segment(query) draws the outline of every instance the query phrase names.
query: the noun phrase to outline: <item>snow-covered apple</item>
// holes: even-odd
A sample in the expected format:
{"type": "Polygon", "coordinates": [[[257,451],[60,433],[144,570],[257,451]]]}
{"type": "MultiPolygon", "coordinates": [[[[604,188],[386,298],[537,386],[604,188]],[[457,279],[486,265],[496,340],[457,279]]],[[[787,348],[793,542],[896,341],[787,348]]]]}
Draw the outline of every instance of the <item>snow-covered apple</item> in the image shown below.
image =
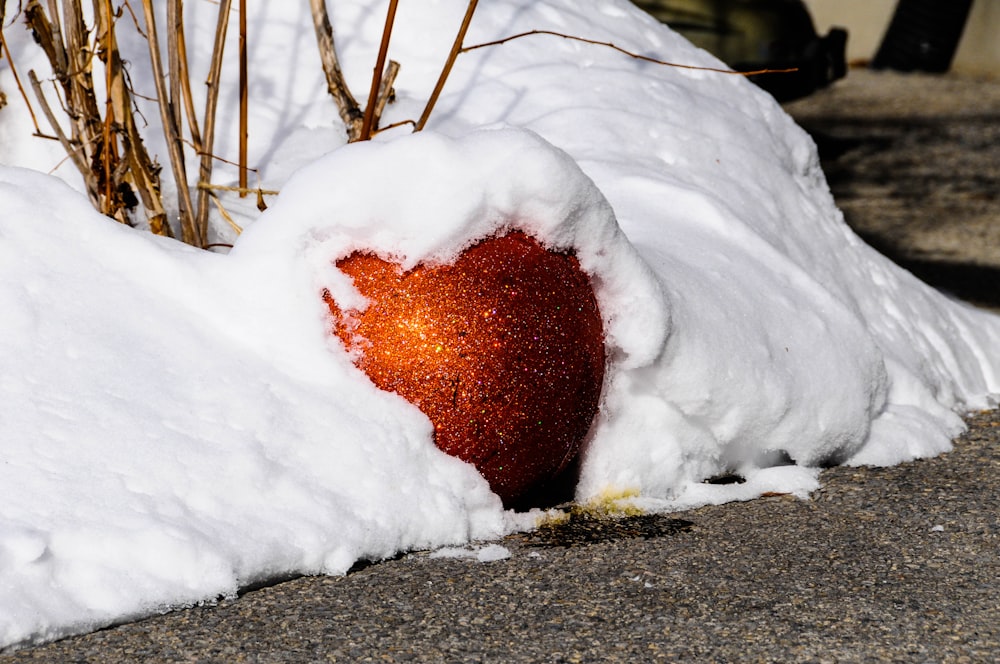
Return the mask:
{"type": "Polygon", "coordinates": [[[364,310],[343,310],[328,296],[336,333],[354,355],[355,362],[380,389],[398,393],[422,410],[433,423],[437,447],[474,465],[507,504],[558,473],[576,455],[596,413],[604,375],[605,353],[602,321],[591,283],[572,254],[549,250],[523,232],[512,232],[478,242],[463,252],[452,264],[419,266],[410,271],[370,253],[356,252],[336,262],[339,269],[352,278],[355,286],[370,302],[364,310]]]}

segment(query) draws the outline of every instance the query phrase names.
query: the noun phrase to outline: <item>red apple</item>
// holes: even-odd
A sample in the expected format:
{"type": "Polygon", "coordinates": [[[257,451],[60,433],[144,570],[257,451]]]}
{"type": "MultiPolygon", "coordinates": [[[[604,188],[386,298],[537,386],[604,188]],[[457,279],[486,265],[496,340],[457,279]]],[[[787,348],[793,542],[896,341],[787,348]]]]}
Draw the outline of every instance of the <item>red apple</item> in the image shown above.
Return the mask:
{"type": "Polygon", "coordinates": [[[513,232],[484,240],[464,251],[452,265],[419,266],[409,271],[369,253],[355,253],[337,262],[338,269],[353,278],[355,287],[371,302],[364,311],[342,311],[328,294],[326,298],[334,318],[334,331],[356,355],[355,362],[380,389],[396,392],[421,409],[433,423],[437,447],[474,465],[507,504],[556,475],[577,453],[597,411],[604,373],[605,355],[602,320],[590,281],[572,254],[550,251],[522,232],[513,232]]]}

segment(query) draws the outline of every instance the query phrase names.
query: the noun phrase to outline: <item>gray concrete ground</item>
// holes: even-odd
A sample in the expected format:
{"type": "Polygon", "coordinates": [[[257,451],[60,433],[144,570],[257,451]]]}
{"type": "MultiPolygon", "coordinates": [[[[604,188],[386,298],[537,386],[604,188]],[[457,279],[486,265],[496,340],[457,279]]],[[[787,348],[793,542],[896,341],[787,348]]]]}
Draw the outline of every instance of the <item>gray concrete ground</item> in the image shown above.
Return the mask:
{"type": "MultiPolygon", "coordinates": [[[[948,455],[890,468],[833,468],[822,473],[823,487],[807,502],[780,495],[670,515],[610,521],[579,518],[562,527],[506,539],[510,558],[486,563],[416,554],[360,568],[339,578],[302,578],[249,592],[236,600],[185,610],[1,657],[0,661],[103,662],[521,661],[558,662],[621,661],[993,662],[1000,658],[1000,411],[970,415],[970,430],[948,455]]],[[[1000,308],[1000,173],[1000,82],[855,72],[835,88],[788,107],[817,136],[834,190],[849,220],[866,238],[928,280],[976,302],[1000,308]]]]}

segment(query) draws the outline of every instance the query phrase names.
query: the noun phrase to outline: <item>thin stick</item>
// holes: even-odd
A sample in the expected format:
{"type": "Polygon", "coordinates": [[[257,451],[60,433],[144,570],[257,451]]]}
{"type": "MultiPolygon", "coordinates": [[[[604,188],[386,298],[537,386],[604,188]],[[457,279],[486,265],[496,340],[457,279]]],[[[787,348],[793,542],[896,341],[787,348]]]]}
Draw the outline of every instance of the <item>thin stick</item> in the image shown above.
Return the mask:
{"type": "Polygon", "coordinates": [[[83,176],[90,191],[92,183],[85,175],[90,171],[85,159],[80,154],[80,148],[74,146],[63,130],[47,101],[41,88],[41,84],[34,71],[30,69],[27,75],[44,114],[48,120],[59,141],[62,145],[68,156],[74,163],[83,176]]]}
{"type": "Polygon", "coordinates": [[[180,27],[182,23],[182,0],[167,0],[166,7],[167,43],[169,91],[169,103],[171,112],[179,131],[183,119],[181,106],[182,100],[182,91],[180,52],[180,27]]]}
{"type": "Polygon", "coordinates": [[[200,182],[197,185],[199,189],[210,191],[215,191],[240,192],[248,194],[254,194],[276,196],[281,192],[277,190],[271,190],[259,188],[242,188],[208,183],[200,182]]]}
{"type": "Polygon", "coordinates": [[[115,130],[121,142],[124,160],[118,167],[126,170],[117,181],[126,183],[136,191],[143,205],[150,231],[159,236],[174,237],[164,207],[160,190],[159,167],[153,162],[145,148],[134,117],[137,112],[133,102],[134,91],[127,77],[113,33],[109,33],[110,46],[104,57],[105,66],[110,73],[109,89],[113,114],[118,120],[115,130]]]}
{"type": "MultiPolygon", "coordinates": [[[[73,140],[83,145],[85,161],[90,164],[95,178],[100,174],[97,168],[100,146],[94,143],[103,136],[103,123],[99,106],[95,95],[92,77],[92,56],[89,42],[90,32],[85,23],[79,0],[63,0],[63,26],[65,45],[57,41],[55,51],[65,68],[60,79],[63,84],[73,140]]],[[[109,211],[106,199],[102,198],[102,190],[98,181],[94,192],[97,197],[94,201],[95,207],[106,215],[109,211]]],[[[52,27],[54,39],[60,35],[60,27],[57,20],[52,27]]]]}
{"type": "Polygon", "coordinates": [[[411,119],[405,119],[407,120],[402,120],[377,129],[374,133],[375,134],[381,133],[407,124],[412,125],[415,127],[416,125],[415,121],[411,119]]]}
{"type": "Polygon", "coordinates": [[[202,140],[197,116],[194,106],[190,83],[189,69],[184,28],[183,11],[183,0],[178,0],[177,22],[175,26],[177,51],[179,82],[189,129],[193,143],[197,152],[201,152],[202,148],[201,144],[202,140]]]}
{"type": "MultiPolygon", "coordinates": [[[[116,215],[117,220],[127,224],[128,220],[124,212],[112,209],[112,193],[115,185],[112,175],[112,157],[117,147],[117,143],[114,139],[112,129],[115,117],[112,99],[112,67],[105,65],[105,114],[103,126],[102,164],[105,190],[104,195],[107,209],[102,211],[109,215],[113,212],[121,212],[120,217],[116,215]]],[[[110,0],[104,0],[102,7],[105,25],[104,48],[109,58],[112,49],[116,48],[114,37],[114,19],[110,0]]]]}
{"type": "Polygon", "coordinates": [[[635,53],[622,48],[610,42],[599,41],[547,30],[531,30],[492,41],[461,48],[462,53],[486,47],[500,45],[516,39],[534,35],[548,35],[589,44],[607,47],[630,57],[655,64],[660,65],[692,70],[706,71],[732,75],[750,76],[762,74],[779,73],[790,73],[798,71],[798,68],[778,69],[764,69],[749,71],[736,71],[729,69],[725,69],[688,65],[665,61],[635,53]]]}
{"type": "Polygon", "coordinates": [[[470,0],[462,23],[456,36],[451,50],[437,82],[420,118],[416,123],[414,131],[421,131],[425,126],[442,91],[456,59],[459,53],[463,51],[462,45],[477,5],[478,0],[470,0]]]}
{"type": "Polygon", "coordinates": [[[356,141],[360,135],[363,114],[357,102],[346,85],[337,57],[333,32],[326,9],[325,0],[310,0],[312,14],[319,52],[328,87],[328,92],[333,97],[350,142],[356,141]]]}
{"type": "MultiPolygon", "coordinates": [[[[42,132],[39,126],[36,115],[26,93],[16,69],[12,55],[3,34],[2,25],[0,25],[0,57],[5,53],[8,62],[17,87],[21,96],[25,103],[32,121],[35,128],[35,135],[42,137],[46,136],[42,132]]],[[[4,4],[4,0],[0,0],[0,12],[4,4]]],[[[0,23],[2,23],[2,16],[0,16],[0,23]]]]}
{"type": "Polygon", "coordinates": [[[166,135],[170,161],[177,189],[182,235],[182,239],[185,243],[200,247],[204,244],[204,240],[194,223],[191,197],[186,175],[183,148],[178,125],[169,102],[160,54],[152,0],[142,0],[147,30],[153,76],[156,87],[161,118],[166,135]]]}
{"type": "MultiPolygon", "coordinates": [[[[239,109],[239,184],[241,188],[247,188],[248,182],[247,155],[248,129],[248,82],[247,59],[247,43],[246,0],[239,0],[239,85],[240,104],[239,109]]],[[[244,198],[246,194],[241,193],[239,197],[244,198]]]]}
{"type": "Polygon", "coordinates": [[[239,236],[242,233],[243,229],[235,222],[225,209],[222,204],[217,195],[210,191],[209,194],[214,204],[216,205],[219,212],[222,217],[239,236]]]}
{"type": "MultiPolygon", "coordinates": [[[[199,182],[210,182],[213,168],[212,149],[213,151],[217,107],[220,88],[220,77],[229,17],[231,9],[231,0],[222,0],[219,9],[211,63],[206,85],[208,89],[207,94],[204,121],[205,125],[200,156],[199,182]]],[[[202,237],[207,237],[209,209],[209,200],[207,192],[199,188],[198,197],[197,226],[202,237]]]]}
{"type": "Polygon", "coordinates": [[[371,133],[373,135],[377,133],[379,125],[384,109],[393,93],[393,86],[400,69],[400,63],[391,60],[386,68],[386,70],[381,82],[375,105],[371,133]]]}
{"type": "Polygon", "coordinates": [[[390,0],[377,59],[374,67],[370,90],[359,140],[363,141],[371,139],[374,115],[379,90],[395,16],[398,0],[390,0]]]}

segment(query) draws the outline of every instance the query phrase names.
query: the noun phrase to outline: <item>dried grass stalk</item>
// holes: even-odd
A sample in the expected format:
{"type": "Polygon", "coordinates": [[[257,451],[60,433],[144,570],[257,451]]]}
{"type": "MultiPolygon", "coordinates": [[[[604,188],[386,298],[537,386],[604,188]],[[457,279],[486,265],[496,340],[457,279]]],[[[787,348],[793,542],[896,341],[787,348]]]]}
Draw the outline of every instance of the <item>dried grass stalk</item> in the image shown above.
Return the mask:
{"type": "Polygon", "coordinates": [[[358,140],[369,140],[376,125],[374,121],[375,111],[378,104],[377,100],[386,59],[391,35],[393,28],[395,16],[399,0],[390,0],[385,23],[381,37],[380,46],[373,73],[367,106],[364,115],[361,132],[358,140]]]}
{"type": "Polygon", "coordinates": [[[123,69],[123,65],[116,42],[110,0],[103,0],[97,15],[99,40],[105,46],[99,53],[107,72],[108,92],[111,107],[106,116],[106,124],[110,125],[113,118],[122,147],[122,152],[126,167],[121,176],[138,194],[144,206],[151,232],[168,237],[173,236],[160,193],[159,166],[149,157],[134,119],[134,110],[132,97],[123,69]]]}
{"type": "MultiPolygon", "coordinates": [[[[152,69],[157,92],[159,109],[167,143],[169,158],[178,193],[178,208],[183,242],[203,248],[205,242],[194,222],[193,206],[186,174],[182,138],[176,104],[172,104],[168,91],[159,46],[160,42],[157,31],[152,0],[142,0],[152,69]]],[[[168,0],[168,5],[176,5],[177,0],[168,0]]],[[[177,11],[175,7],[167,12],[177,11]]]]}
{"type": "MultiPolygon", "coordinates": [[[[246,189],[248,185],[247,145],[248,141],[248,76],[247,43],[246,0],[239,0],[239,142],[239,185],[241,189],[246,189]]],[[[246,193],[240,193],[241,198],[245,197],[246,193]]]]}
{"type": "Polygon", "coordinates": [[[394,92],[393,86],[400,69],[400,64],[395,61],[390,61],[381,80],[378,92],[374,106],[373,119],[373,134],[378,129],[381,117],[388,102],[392,100],[394,92]]]}
{"type": "Polygon", "coordinates": [[[458,55],[462,52],[463,43],[479,0],[470,0],[462,22],[456,36],[451,50],[436,84],[421,116],[415,125],[415,131],[421,131],[426,124],[432,112],[448,78],[458,55]]]}
{"type": "Polygon", "coordinates": [[[219,10],[212,59],[206,85],[208,89],[204,119],[204,132],[201,145],[198,149],[200,157],[198,203],[196,223],[202,237],[207,238],[208,222],[210,206],[209,192],[200,185],[210,184],[213,168],[213,149],[222,62],[232,0],[221,0],[219,10]]]}
{"type": "Polygon", "coordinates": [[[112,10],[110,0],[94,0],[94,32],[87,29],[80,0],[65,0],[60,9],[56,0],[48,0],[48,11],[36,0],[30,0],[25,8],[26,20],[50,62],[57,83],[56,95],[68,119],[69,132],[65,130],[53,111],[36,73],[28,72],[31,85],[46,117],[70,159],[82,175],[87,193],[96,209],[120,222],[132,224],[131,217],[141,198],[146,210],[151,231],[169,236],[170,230],[160,199],[158,168],[148,156],[132,117],[133,103],[118,51],[114,28],[116,16],[112,10]],[[104,65],[104,81],[107,93],[102,109],[94,90],[93,67],[95,48],[97,56],[104,65]]]}

